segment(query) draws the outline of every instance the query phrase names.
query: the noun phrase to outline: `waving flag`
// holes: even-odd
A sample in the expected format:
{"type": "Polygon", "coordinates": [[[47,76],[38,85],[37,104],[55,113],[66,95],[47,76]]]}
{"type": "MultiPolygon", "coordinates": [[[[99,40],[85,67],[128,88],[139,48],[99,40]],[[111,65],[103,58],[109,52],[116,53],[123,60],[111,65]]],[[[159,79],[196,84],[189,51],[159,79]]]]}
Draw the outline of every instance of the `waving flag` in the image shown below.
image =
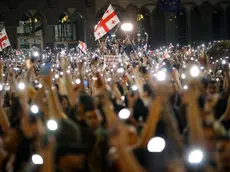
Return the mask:
{"type": "Polygon", "coordinates": [[[10,43],[6,32],[5,27],[0,33],[0,51],[1,51],[6,48],[10,46],[10,43]]]}
{"type": "Polygon", "coordinates": [[[161,10],[165,12],[177,12],[179,9],[180,0],[158,0],[158,5],[161,10]]]}
{"type": "Polygon", "coordinates": [[[79,42],[78,47],[85,55],[87,52],[87,46],[84,42],[80,41],[79,42]]]}
{"type": "Polygon", "coordinates": [[[114,27],[119,23],[120,23],[120,21],[117,15],[112,6],[113,5],[109,5],[108,9],[107,9],[102,18],[98,23],[95,28],[94,32],[95,38],[95,40],[97,40],[104,36],[107,33],[114,27]]]}

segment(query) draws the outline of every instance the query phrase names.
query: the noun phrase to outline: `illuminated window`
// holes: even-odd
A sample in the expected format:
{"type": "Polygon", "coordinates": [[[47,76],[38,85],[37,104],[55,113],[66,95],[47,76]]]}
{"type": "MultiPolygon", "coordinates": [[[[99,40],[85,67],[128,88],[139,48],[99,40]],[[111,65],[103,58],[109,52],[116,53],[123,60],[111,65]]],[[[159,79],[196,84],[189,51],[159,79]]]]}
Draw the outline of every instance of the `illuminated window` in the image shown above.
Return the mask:
{"type": "Polygon", "coordinates": [[[59,18],[58,25],[55,26],[55,41],[75,41],[79,40],[84,33],[84,32],[80,27],[84,28],[83,21],[83,20],[81,16],[77,13],[73,13],[71,16],[65,13],[63,13],[59,18]],[[81,23],[82,23],[82,25],[78,25],[81,23]]]}
{"type": "Polygon", "coordinates": [[[36,18],[37,17],[29,17],[28,15],[24,14],[23,14],[22,18],[19,22],[19,26],[17,28],[17,32],[18,36],[42,36],[42,25],[41,21],[36,18]]]}

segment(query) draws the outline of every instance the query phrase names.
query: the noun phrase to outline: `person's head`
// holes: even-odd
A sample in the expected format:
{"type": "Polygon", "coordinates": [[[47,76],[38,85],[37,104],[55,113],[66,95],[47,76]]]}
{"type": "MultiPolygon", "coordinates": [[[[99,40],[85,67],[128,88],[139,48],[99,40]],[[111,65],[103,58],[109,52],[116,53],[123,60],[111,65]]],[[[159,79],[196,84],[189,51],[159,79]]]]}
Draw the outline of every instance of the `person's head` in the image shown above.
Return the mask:
{"type": "Polygon", "coordinates": [[[83,92],[82,94],[81,92],[77,101],[78,107],[78,111],[81,113],[86,113],[88,111],[94,110],[95,108],[95,106],[93,98],[86,93],[83,92]]]}
{"type": "Polygon", "coordinates": [[[143,88],[144,96],[147,97],[153,97],[154,93],[153,95],[153,91],[151,87],[149,86],[151,85],[145,84],[144,83],[143,88]]]}
{"type": "Polygon", "coordinates": [[[221,137],[220,139],[219,137],[216,147],[218,153],[217,154],[217,166],[219,171],[221,171],[225,172],[230,171],[230,155],[229,157],[230,153],[230,138],[228,137],[221,137]]]}
{"type": "Polygon", "coordinates": [[[212,80],[211,81],[210,80],[208,84],[207,91],[208,93],[214,95],[212,94],[216,94],[218,91],[218,86],[216,81],[212,80]]]}
{"type": "Polygon", "coordinates": [[[67,96],[61,96],[60,99],[61,104],[63,109],[64,109],[68,108],[68,104],[69,106],[68,101],[68,100],[67,96]]]}
{"type": "Polygon", "coordinates": [[[100,128],[100,125],[102,121],[102,117],[100,113],[98,112],[100,111],[94,110],[90,111],[89,110],[86,114],[86,122],[89,127],[93,130],[96,130],[99,126],[100,128]]]}
{"type": "Polygon", "coordinates": [[[208,80],[206,78],[202,78],[201,81],[201,89],[200,87],[201,92],[205,93],[206,91],[207,93],[208,84],[208,80]]]}

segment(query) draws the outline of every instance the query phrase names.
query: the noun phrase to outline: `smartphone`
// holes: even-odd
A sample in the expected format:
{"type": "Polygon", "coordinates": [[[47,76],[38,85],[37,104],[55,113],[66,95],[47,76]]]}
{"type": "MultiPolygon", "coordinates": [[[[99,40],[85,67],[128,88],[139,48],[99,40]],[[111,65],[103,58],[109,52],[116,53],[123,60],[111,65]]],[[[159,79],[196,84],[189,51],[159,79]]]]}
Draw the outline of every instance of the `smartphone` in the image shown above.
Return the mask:
{"type": "Polygon", "coordinates": [[[49,73],[52,67],[52,64],[50,63],[48,63],[42,67],[40,71],[40,75],[43,76],[47,76],[49,73]]]}
{"type": "Polygon", "coordinates": [[[88,81],[86,80],[84,80],[84,86],[87,87],[88,87],[88,81]]]}

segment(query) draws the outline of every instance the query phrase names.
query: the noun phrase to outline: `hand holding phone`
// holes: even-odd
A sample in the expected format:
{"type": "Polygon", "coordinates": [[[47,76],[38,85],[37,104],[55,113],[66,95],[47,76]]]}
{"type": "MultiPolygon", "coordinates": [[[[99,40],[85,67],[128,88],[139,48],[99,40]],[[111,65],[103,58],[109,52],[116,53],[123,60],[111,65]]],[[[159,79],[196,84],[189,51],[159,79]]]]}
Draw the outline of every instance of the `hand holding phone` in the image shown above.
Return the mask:
{"type": "Polygon", "coordinates": [[[40,76],[47,76],[51,70],[52,66],[52,65],[53,64],[49,63],[47,64],[41,68],[40,72],[40,76]]]}

